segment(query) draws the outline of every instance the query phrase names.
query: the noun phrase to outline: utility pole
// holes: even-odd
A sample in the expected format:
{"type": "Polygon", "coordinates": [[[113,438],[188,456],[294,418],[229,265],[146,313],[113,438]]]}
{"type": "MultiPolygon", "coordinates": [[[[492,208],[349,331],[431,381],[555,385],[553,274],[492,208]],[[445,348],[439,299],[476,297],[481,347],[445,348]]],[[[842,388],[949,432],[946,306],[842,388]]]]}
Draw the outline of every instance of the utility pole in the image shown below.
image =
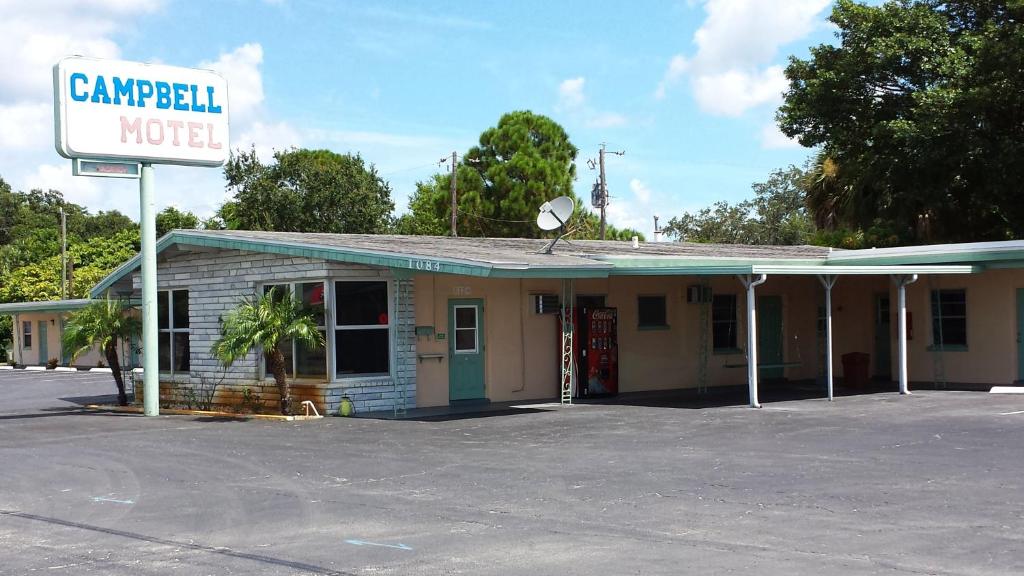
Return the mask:
{"type": "MultiPolygon", "coordinates": [[[[600,239],[604,241],[606,234],[606,207],[608,203],[608,193],[605,170],[605,165],[606,143],[601,143],[598,162],[599,170],[599,206],[594,206],[600,208],[600,239]]],[[[624,155],[625,151],[613,151],[609,153],[621,156],[624,155]]],[[[594,168],[594,163],[592,159],[588,163],[593,170],[594,168]]]]}
{"type": "Polygon", "coordinates": [[[60,207],[61,243],[61,274],[60,278],[61,282],[61,299],[68,299],[67,274],[68,269],[67,260],[67,241],[66,214],[63,207],[60,207]]]}
{"type": "MultiPolygon", "coordinates": [[[[451,155],[451,177],[450,188],[451,210],[450,225],[452,237],[457,237],[457,171],[458,159],[457,152],[453,151],[451,155]]],[[[448,158],[442,158],[438,164],[442,164],[448,161],[448,158]]]]}

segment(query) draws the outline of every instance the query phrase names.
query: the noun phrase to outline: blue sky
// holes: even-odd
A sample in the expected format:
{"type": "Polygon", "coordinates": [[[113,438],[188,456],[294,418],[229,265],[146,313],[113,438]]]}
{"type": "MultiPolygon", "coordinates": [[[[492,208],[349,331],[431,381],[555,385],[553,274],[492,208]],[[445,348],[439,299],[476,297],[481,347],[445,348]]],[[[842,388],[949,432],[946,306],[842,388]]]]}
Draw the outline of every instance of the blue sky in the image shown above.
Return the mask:
{"type": "MultiPolygon", "coordinates": [[[[19,2],[0,0],[0,46],[12,64],[0,71],[0,175],[17,189],[54,187],[93,210],[117,208],[135,217],[139,207],[133,182],[71,177],[70,163],[53,152],[50,66],[63,55],[76,54],[214,68],[230,80],[233,147],[255,145],[262,156],[289,146],[322,147],[341,152],[359,152],[391,182],[397,207],[402,211],[415,184],[438,170],[437,160],[455,150],[463,152],[506,111],[528,109],[561,122],[579,149],[577,192],[586,199],[595,176],[584,161],[595,156],[601,141],[627,154],[608,158],[611,222],[651,232],[653,213],[668,218],[719,200],[737,201],[750,195],[750,183],[764,179],[772,169],[803,163],[808,153],[775,130],[772,118],[785,84],[780,72],[790,54],[805,56],[809,46],[831,41],[827,0],[722,0],[636,3],[616,2],[485,2],[381,3],[316,0],[177,2],[169,0],[88,0],[19,2]]],[[[222,175],[217,169],[158,167],[158,205],[174,205],[208,216],[225,197],[222,175]]]]}

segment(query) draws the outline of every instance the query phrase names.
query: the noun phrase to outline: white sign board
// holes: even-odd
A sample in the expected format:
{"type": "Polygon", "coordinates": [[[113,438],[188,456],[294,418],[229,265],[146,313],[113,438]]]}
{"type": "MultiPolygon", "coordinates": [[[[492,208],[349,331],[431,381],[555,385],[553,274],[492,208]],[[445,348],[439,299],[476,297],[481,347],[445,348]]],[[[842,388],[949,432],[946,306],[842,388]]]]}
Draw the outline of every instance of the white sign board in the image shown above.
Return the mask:
{"type": "Polygon", "coordinates": [[[226,161],[229,153],[229,123],[227,81],[213,71],[131,62],[68,56],[54,66],[56,149],[61,155],[68,158],[105,159],[127,159],[153,163],[204,166],[220,166],[226,161]]]}

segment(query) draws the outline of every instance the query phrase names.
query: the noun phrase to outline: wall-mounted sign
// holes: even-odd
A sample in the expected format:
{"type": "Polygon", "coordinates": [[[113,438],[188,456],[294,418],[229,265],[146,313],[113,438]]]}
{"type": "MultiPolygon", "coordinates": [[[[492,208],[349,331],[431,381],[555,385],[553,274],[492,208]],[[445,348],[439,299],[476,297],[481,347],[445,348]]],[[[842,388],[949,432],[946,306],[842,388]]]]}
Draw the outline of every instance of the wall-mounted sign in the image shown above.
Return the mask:
{"type": "Polygon", "coordinates": [[[440,272],[442,268],[442,264],[438,261],[423,259],[408,259],[408,268],[423,271],[440,272]]]}
{"type": "Polygon", "coordinates": [[[230,151],[227,81],[213,71],[131,62],[68,56],[54,66],[56,150],[67,158],[104,159],[127,159],[153,163],[207,166],[219,166],[225,162],[230,151]]]}
{"type": "Polygon", "coordinates": [[[141,176],[141,165],[137,162],[113,161],[100,161],[94,160],[72,159],[72,175],[79,176],[110,177],[119,178],[139,179],[141,176]]]}

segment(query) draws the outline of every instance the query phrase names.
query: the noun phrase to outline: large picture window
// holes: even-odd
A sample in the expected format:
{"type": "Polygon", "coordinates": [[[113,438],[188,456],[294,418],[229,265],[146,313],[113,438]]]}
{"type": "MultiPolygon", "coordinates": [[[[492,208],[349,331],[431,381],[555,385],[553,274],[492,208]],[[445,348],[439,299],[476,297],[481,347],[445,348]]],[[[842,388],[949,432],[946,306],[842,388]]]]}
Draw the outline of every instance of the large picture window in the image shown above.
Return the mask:
{"type": "MultiPolygon", "coordinates": [[[[302,312],[312,317],[322,335],[326,336],[325,285],[323,281],[280,284],[268,284],[263,287],[264,294],[275,291],[275,298],[283,298],[285,294],[291,294],[300,301],[302,312]]],[[[285,359],[285,366],[289,373],[298,378],[324,378],[327,373],[326,353],[324,347],[313,349],[292,340],[287,340],[280,343],[285,359]]],[[[271,372],[266,367],[266,373],[271,372]]]]}
{"type": "Polygon", "coordinates": [[[161,372],[188,372],[190,368],[189,353],[189,303],[187,290],[172,290],[168,291],[159,291],[157,295],[158,313],[158,367],[161,372]]]}
{"type": "Polygon", "coordinates": [[[335,363],[338,377],[385,375],[390,372],[390,335],[391,321],[389,311],[388,285],[386,281],[336,281],[335,286],[335,363]]]}
{"type": "Polygon", "coordinates": [[[933,333],[933,345],[938,348],[949,347],[967,347],[967,317],[966,294],[964,289],[954,289],[952,290],[931,290],[932,327],[933,333]]]}
{"type": "Polygon", "coordinates": [[[735,294],[714,294],[712,300],[712,320],[713,350],[718,351],[727,351],[737,349],[737,299],[735,294]]]}

